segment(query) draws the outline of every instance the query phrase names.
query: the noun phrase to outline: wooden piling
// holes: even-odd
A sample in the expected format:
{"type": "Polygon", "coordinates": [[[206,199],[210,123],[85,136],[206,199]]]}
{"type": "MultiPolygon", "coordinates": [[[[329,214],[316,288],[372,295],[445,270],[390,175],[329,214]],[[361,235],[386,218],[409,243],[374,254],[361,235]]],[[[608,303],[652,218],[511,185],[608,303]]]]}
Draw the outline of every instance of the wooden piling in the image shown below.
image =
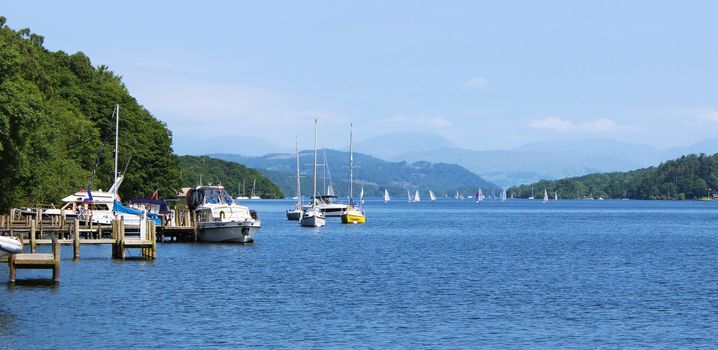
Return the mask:
{"type": "Polygon", "coordinates": [[[79,220],[76,219],[74,222],[73,241],[73,259],[79,259],[80,255],[80,225],[79,220]]]}
{"type": "Polygon", "coordinates": [[[30,223],[30,235],[31,249],[31,253],[36,253],[37,244],[36,241],[36,222],[37,221],[33,220],[30,223]]]}
{"type": "Polygon", "coordinates": [[[60,282],[60,244],[57,238],[53,236],[53,243],[52,247],[54,264],[53,267],[53,281],[56,282],[60,282]]]}
{"type": "Polygon", "coordinates": [[[11,283],[15,283],[16,281],[16,275],[15,254],[11,254],[8,259],[9,273],[9,282],[11,283]]]}

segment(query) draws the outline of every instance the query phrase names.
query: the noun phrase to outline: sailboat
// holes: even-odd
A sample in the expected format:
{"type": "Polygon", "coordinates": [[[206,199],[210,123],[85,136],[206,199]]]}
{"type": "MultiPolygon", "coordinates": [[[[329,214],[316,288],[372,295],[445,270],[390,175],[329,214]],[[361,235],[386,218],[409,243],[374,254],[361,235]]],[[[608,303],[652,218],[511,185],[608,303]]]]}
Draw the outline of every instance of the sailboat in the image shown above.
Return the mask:
{"type": "Polygon", "coordinates": [[[244,178],[243,181],[242,185],[240,189],[241,190],[239,196],[235,199],[239,200],[243,200],[248,199],[250,198],[245,194],[246,190],[246,184],[244,178]]]}
{"type": "Polygon", "coordinates": [[[413,202],[418,202],[422,201],[420,199],[420,195],[418,190],[416,190],[413,200],[413,202]]]}
{"type": "Polygon", "coordinates": [[[531,188],[531,196],[527,198],[530,200],[533,200],[534,199],[533,186],[531,188]]]}
{"type": "Polygon", "coordinates": [[[558,196],[557,191],[555,191],[554,196],[554,200],[558,200],[558,196]]]}
{"type": "Polygon", "coordinates": [[[507,200],[507,195],[506,188],[503,188],[502,191],[501,196],[501,200],[502,202],[507,200]]]}
{"type": "Polygon", "coordinates": [[[364,202],[364,190],[362,186],[360,193],[360,202],[363,206],[364,202]]]}
{"type": "Polygon", "coordinates": [[[455,195],[454,198],[458,200],[460,198],[459,191],[457,190],[455,195]]]}
{"type": "Polygon", "coordinates": [[[480,203],[484,198],[481,187],[476,194],[476,203],[480,203]]]}
{"type": "Polygon", "coordinates": [[[544,191],[543,202],[543,203],[547,203],[548,201],[548,196],[546,188],[544,191]]]}
{"type": "Polygon", "coordinates": [[[262,198],[256,194],[255,189],[256,191],[256,179],[254,179],[253,184],[251,195],[249,199],[253,200],[260,199],[262,198]]]}
{"type": "Polygon", "coordinates": [[[316,202],[317,192],[316,190],[317,184],[317,125],[318,119],[315,119],[314,138],[314,151],[313,174],[313,199],[309,207],[304,209],[300,221],[300,225],[306,227],[322,227],[327,223],[324,215],[318,207],[316,202]]]}
{"type": "Polygon", "coordinates": [[[429,198],[431,202],[434,202],[436,200],[436,196],[434,194],[430,189],[429,191],[429,198]]]}
{"type": "Polygon", "coordinates": [[[413,200],[409,190],[407,189],[408,202],[410,203],[414,201],[413,200]]]}
{"type": "MultiPolygon", "coordinates": [[[[366,216],[363,209],[359,206],[355,206],[353,200],[353,131],[353,126],[354,125],[350,124],[350,180],[349,178],[350,190],[349,204],[341,217],[341,221],[345,224],[349,223],[358,224],[362,224],[366,222],[366,216]]],[[[363,189],[362,187],[360,198],[360,204],[363,197],[363,189]]]]}
{"type": "Polygon", "coordinates": [[[384,202],[386,203],[390,201],[391,200],[387,189],[385,189],[384,194],[384,202]]]}
{"type": "Polygon", "coordinates": [[[298,139],[296,145],[296,194],[297,202],[293,208],[287,209],[286,214],[288,220],[300,220],[302,216],[302,205],[301,188],[300,175],[299,160],[298,139]]]}

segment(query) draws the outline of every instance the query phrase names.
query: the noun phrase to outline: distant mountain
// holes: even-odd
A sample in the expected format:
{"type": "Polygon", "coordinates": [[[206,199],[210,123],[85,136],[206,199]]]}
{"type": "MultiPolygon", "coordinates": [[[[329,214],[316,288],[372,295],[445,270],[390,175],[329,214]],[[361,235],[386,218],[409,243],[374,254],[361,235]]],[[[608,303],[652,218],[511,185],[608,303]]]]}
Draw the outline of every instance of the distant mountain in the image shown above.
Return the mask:
{"type": "Polygon", "coordinates": [[[687,147],[663,150],[641,144],[627,143],[609,139],[592,139],[590,140],[551,140],[532,143],[509,150],[498,150],[480,151],[452,148],[440,148],[426,151],[405,153],[391,158],[391,160],[446,162],[460,165],[497,184],[505,186],[534,182],[543,179],[557,179],[602,172],[626,171],[649,166],[690,153],[718,153],[718,139],[706,140],[687,147]]]}
{"type": "Polygon", "coordinates": [[[355,149],[365,154],[370,154],[376,157],[387,160],[391,159],[403,154],[409,153],[429,151],[441,148],[457,148],[454,144],[442,136],[431,133],[390,133],[369,138],[355,142],[355,149]]]}
{"type": "Polygon", "coordinates": [[[292,152],[291,148],[284,147],[264,139],[245,135],[213,135],[210,137],[203,137],[207,135],[198,135],[195,141],[191,143],[191,147],[187,149],[183,149],[180,143],[176,148],[178,154],[196,155],[196,156],[222,152],[227,150],[244,155],[253,156],[258,156],[270,153],[283,152],[292,152]]]}
{"type": "MultiPolygon", "coordinates": [[[[393,198],[405,198],[406,190],[414,191],[419,190],[423,196],[428,196],[428,190],[432,190],[437,196],[452,195],[457,191],[467,194],[473,193],[480,187],[487,191],[498,190],[498,186],[462,167],[454,164],[434,163],[423,161],[411,163],[403,162],[389,162],[371,156],[354,152],[355,197],[359,195],[360,187],[364,187],[366,197],[378,197],[382,195],[384,188],[388,188],[393,198]]],[[[285,154],[270,154],[259,157],[251,157],[233,154],[212,154],[211,157],[240,163],[258,170],[268,177],[288,195],[296,193],[296,159],[294,154],[285,154]]],[[[327,150],[319,153],[319,163],[324,165],[324,153],[328,167],[320,166],[318,170],[318,192],[322,195],[325,191],[331,179],[334,191],[339,197],[346,197],[348,193],[349,153],[333,150],[327,150]]],[[[306,195],[312,192],[312,173],[313,151],[301,151],[300,156],[302,179],[302,193],[306,195]]]]}

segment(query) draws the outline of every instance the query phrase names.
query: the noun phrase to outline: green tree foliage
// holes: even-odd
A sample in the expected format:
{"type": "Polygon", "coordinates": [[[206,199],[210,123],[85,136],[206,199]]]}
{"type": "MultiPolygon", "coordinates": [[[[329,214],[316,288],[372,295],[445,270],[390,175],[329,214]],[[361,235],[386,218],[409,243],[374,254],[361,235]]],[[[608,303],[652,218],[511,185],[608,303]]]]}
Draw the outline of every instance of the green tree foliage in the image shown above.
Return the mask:
{"type": "Polygon", "coordinates": [[[653,167],[627,172],[595,174],[553,181],[542,181],[532,184],[519,186],[508,189],[517,197],[529,197],[532,186],[536,192],[536,196],[546,188],[550,194],[557,190],[561,198],[583,198],[590,197],[644,199],[696,199],[711,195],[718,187],[718,155],[692,154],[660,164],[658,167],[653,167]]]}
{"type": "MultiPolygon", "coordinates": [[[[180,187],[178,161],[171,148],[171,133],[164,124],[156,119],[131,96],[119,77],[103,66],[93,67],[89,58],[81,52],[69,55],[61,51],[51,52],[43,47],[44,38],[26,29],[15,31],[5,26],[5,18],[0,16],[0,210],[4,211],[11,207],[39,203],[58,202],[62,197],[87,186],[104,135],[114,133],[114,124],[111,117],[115,103],[120,105],[120,120],[119,163],[128,169],[120,193],[123,197],[147,196],[159,188],[161,193],[172,194],[180,187]]],[[[110,136],[93,184],[94,189],[111,187],[113,175],[113,140],[110,136]]]]}
{"type": "Polygon", "coordinates": [[[206,185],[210,184],[219,185],[223,185],[227,191],[235,197],[240,194],[240,187],[244,187],[245,194],[249,196],[253,184],[256,179],[255,194],[263,198],[284,198],[283,192],[271,180],[260,173],[256,170],[237,163],[211,158],[207,156],[195,157],[197,156],[182,156],[178,158],[182,171],[182,185],[186,187],[193,187],[202,184],[206,185]]]}

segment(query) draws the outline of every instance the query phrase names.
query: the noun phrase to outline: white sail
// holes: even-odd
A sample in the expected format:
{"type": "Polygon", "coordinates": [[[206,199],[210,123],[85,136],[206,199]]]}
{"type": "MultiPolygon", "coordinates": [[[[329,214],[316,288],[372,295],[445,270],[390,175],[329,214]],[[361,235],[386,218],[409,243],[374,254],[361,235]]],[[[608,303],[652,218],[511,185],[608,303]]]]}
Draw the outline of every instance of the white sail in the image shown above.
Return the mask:
{"type": "Polygon", "coordinates": [[[436,200],[436,196],[434,194],[430,189],[429,191],[429,197],[431,202],[434,202],[436,200]]]}
{"type": "Polygon", "coordinates": [[[555,191],[554,196],[554,200],[558,200],[558,196],[557,191],[555,191]]]}
{"type": "Polygon", "coordinates": [[[412,197],[409,190],[407,189],[408,202],[412,202],[412,197]]]}
{"type": "Polygon", "coordinates": [[[415,193],[414,198],[414,202],[420,202],[420,195],[418,189],[415,193]]]}
{"type": "Polygon", "coordinates": [[[476,202],[479,203],[484,199],[483,193],[481,188],[480,187],[476,195],[476,202]]]}
{"type": "Polygon", "coordinates": [[[391,200],[387,189],[385,189],[384,194],[384,202],[386,203],[390,201],[391,200]]]}
{"type": "Polygon", "coordinates": [[[364,194],[364,190],[362,186],[360,193],[360,201],[363,205],[364,203],[364,199],[363,201],[364,194]]]}
{"type": "Polygon", "coordinates": [[[331,181],[327,187],[326,192],[327,197],[328,196],[335,196],[335,191],[334,193],[333,187],[331,183],[331,181]]]}
{"type": "Polygon", "coordinates": [[[454,198],[458,200],[460,198],[459,191],[457,190],[454,198]]]}
{"type": "Polygon", "coordinates": [[[506,202],[507,198],[506,188],[503,188],[501,195],[501,200],[506,202]]]}
{"type": "Polygon", "coordinates": [[[544,191],[543,201],[544,203],[548,202],[548,196],[546,188],[544,191]]]}

